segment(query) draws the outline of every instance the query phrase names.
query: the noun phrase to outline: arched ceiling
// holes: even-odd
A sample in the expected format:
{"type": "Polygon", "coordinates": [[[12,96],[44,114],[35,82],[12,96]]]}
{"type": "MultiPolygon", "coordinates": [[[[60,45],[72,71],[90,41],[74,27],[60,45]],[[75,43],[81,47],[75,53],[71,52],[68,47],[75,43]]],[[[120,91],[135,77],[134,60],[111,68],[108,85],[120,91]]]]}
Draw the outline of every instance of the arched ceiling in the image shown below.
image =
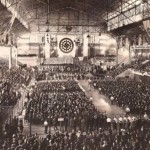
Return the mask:
{"type": "MultiPolygon", "coordinates": [[[[136,0],[0,0],[1,3],[9,2],[9,6],[8,3],[5,8],[0,3],[0,20],[1,18],[0,27],[0,31],[4,30],[7,22],[11,19],[11,15],[9,8],[15,9],[18,15],[17,16],[12,29],[17,34],[25,32],[29,25],[28,31],[33,32],[45,32],[48,30],[51,32],[71,32],[75,33],[92,32],[96,33],[104,31],[105,33],[107,25],[107,21],[112,17],[111,15],[119,13],[123,15],[122,9],[119,9],[123,6],[128,7],[128,5],[135,6],[136,0]]],[[[140,4],[142,0],[138,0],[140,4]]]]}
{"type": "MultiPolygon", "coordinates": [[[[71,26],[73,32],[79,32],[77,31],[86,32],[98,32],[102,30],[106,27],[106,17],[104,16],[104,12],[106,12],[108,7],[112,5],[117,0],[6,0],[11,4],[7,7],[11,7],[15,9],[18,13],[26,22],[29,26],[29,30],[35,32],[44,32],[49,28],[50,32],[65,32],[66,30],[66,26],[71,26]],[[48,24],[45,23],[48,22],[48,24]]],[[[3,13],[2,9],[1,11],[0,9],[0,13],[3,13]]],[[[6,19],[8,15],[4,15],[6,19]]],[[[20,28],[20,26],[17,26],[17,29],[20,28]]]]}
{"type": "MultiPolygon", "coordinates": [[[[30,27],[30,30],[36,32],[45,32],[49,27],[50,32],[65,32],[66,30],[66,26],[71,26],[73,32],[79,32],[77,31],[87,32],[85,31],[93,32],[97,32],[101,30],[102,30],[102,28],[106,23],[106,21],[102,16],[101,12],[106,9],[106,4],[107,0],[22,0],[19,4],[26,13],[24,13],[24,17],[27,21],[30,27]],[[50,24],[46,24],[47,21],[50,24]]],[[[113,1],[111,0],[107,1],[110,3],[113,1]]]]}

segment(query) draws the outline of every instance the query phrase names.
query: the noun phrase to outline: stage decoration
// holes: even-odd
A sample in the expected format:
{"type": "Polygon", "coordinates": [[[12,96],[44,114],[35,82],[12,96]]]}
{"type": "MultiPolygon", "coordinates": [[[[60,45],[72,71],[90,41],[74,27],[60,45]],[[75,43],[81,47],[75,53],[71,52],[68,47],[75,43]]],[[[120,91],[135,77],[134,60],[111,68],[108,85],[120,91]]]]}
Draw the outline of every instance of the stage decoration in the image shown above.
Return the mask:
{"type": "Polygon", "coordinates": [[[60,50],[64,53],[69,53],[73,50],[74,46],[73,41],[72,40],[68,38],[65,38],[61,40],[59,44],[60,50]]]}

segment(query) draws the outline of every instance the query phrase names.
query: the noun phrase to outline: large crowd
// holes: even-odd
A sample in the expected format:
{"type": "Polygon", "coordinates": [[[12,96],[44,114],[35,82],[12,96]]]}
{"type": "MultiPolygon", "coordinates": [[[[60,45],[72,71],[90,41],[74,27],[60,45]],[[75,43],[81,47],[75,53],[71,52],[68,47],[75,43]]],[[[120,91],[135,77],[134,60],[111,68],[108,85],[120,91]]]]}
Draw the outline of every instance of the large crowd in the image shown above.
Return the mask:
{"type": "MultiPolygon", "coordinates": [[[[126,115],[109,117],[105,113],[99,112],[95,106],[94,106],[92,97],[88,98],[75,79],[84,79],[89,72],[96,76],[101,74],[101,67],[87,65],[81,65],[81,67],[70,65],[53,65],[49,66],[43,66],[34,72],[36,80],[46,80],[37,82],[32,86],[26,95],[25,110],[26,108],[25,120],[35,125],[39,124],[45,127],[46,138],[42,138],[36,134],[23,135],[23,122],[14,117],[10,122],[6,121],[4,125],[0,124],[0,149],[5,150],[109,150],[149,150],[150,146],[150,121],[148,116],[150,111],[150,85],[139,82],[130,81],[116,81],[92,80],[93,86],[99,90],[99,92],[110,98],[112,104],[117,104],[119,107],[130,110],[126,115]],[[136,115],[144,116],[144,118],[138,117],[136,115]]],[[[33,74],[32,69],[22,66],[8,70],[4,61],[0,61],[1,65],[0,72],[1,79],[0,84],[0,106],[12,106],[16,104],[17,100],[21,97],[20,93],[14,90],[17,84],[22,85],[27,83],[27,82],[33,74]]],[[[128,65],[123,65],[120,67],[118,66],[111,69],[107,74],[114,77],[131,66],[128,65]]],[[[134,66],[138,66],[143,60],[140,61],[130,65],[134,66]]]]}
{"type": "Polygon", "coordinates": [[[140,82],[130,81],[93,81],[93,86],[94,84],[96,88],[100,90],[100,92],[107,96],[109,98],[113,97],[113,99],[114,103],[118,105],[119,107],[127,109],[125,108],[129,107],[131,113],[139,114],[143,114],[144,112],[149,113],[150,111],[150,96],[149,98],[150,92],[150,88],[149,84],[145,84],[140,82]]]}
{"type": "Polygon", "coordinates": [[[150,72],[150,58],[148,57],[147,57],[138,56],[134,58],[134,61],[131,61],[131,64],[123,64],[112,67],[108,72],[107,70],[107,75],[109,75],[113,77],[114,78],[121,73],[130,68],[131,69],[142,73],[146,73],[145,72],[149,74],[150,72]]]}
{"type": "Polygon", "coordinates": [[[109,150],[144,150],[149,150],[150,146],[150,122],[147,120],[137,119],[130,124],[129,126],[120,128],[120,130],[104,128],[106,127],[104,126],[101,127],[96,130],[88,131],[84,131],[84,132],[79,130],[77,131],[72,130],[71,132],[66,132],[62,131],[62,132],[58,130],[52,133],[49,132],[45,138],[43,138],[37,135],[38,134],[24,135],[22,134],[23,128],[22,123],[17,120],[17,118],[14,118],[11,124],[7,123],[5,123],[5,125],[4,130],[0,130],[0,149],[5,150],[109,150]]]}
{"type": "Polygon", "coordinates": [[[58,118],[64,118],[64,120],[63,124],[65,128],[65,130],[70,130],[72,127],[75,131],[78,127],[79,128],[83,130],[88,129],[97,128],[99,124],[99,120],[104,116],[96,109],[91,100],[88,99],[83,91],[82,91],[77,82],[73,81],[56,81],[54,82],[42,82],[37,84],[35,89],[27,96],[29,100],[29,104],[27,108],[26,114],[26,118],[28,121],[32,121],[32,123],[42,123],[46,120],[49,122],[50,126],[54,126],[57,130],[57,126],[59,125],[58,118]]]}

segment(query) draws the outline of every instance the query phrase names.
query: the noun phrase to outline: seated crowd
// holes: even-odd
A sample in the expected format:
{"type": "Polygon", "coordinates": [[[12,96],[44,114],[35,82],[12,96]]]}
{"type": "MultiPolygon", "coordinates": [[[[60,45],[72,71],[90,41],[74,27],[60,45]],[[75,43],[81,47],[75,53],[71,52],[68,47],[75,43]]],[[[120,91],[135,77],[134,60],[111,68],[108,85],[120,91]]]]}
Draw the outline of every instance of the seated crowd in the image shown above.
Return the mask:
{"type": "Polygon", "coordinates": [[[91,68],[89,65],[89,67],[85,66],[83,66],[72,64],[66,64],[62,65],[49,65],[51,66],[46,65],[40,66],[40,67],[36,73],[36,79],[39,80],[44,80],[46,79],[51,80],[62,79],[66,79],[70,78],[72,79],[76,78],[78,79],[82,79],[84,78],[86,73],[90,72],[91,68]]]}
{"type": "Polygon", "coordinates": [[[26,116],[27,121],[32,121],[32,123],[42,123],[46,120],[49,122],[50,126],[54,126],[57,130],[58,122],[58,118],[64,118],[63,126],[64,124],[66,130],[73,128],[75,131],[78,127],[83,130],[86,128],[91,129],[91,128],[95,128],[97,127],[99,123],[98,122],[103,116],[94,106],[92,102],[87,98],[85,94],[80,88],[78,84],[74,81],[68,81],[64,82],[60,81],[54,82],[45,82],[37,84],[35,89],[30,93],[28,94],[29,104],[27,107],[26,116]]]}
{"type": "Polygon", "coordinates": [[[18,88],[23,84],[28,85],[26,84],[30,81],[32,74],[31,76],[32,70],[26,67],[22,68],[20,62],[19,65],[21,66],[17,67],[13,64],[11,65],[13,65],[11,69],[9,71],[8,65],[8,61],[4,59],[0,58],[0,78],[1,80],[4,79],[8,80],[13,86],[18,88]]]}
{"type": "Polygon", "coordinates": [[[93,81],[93,85],[101,91],[102,93],[110,98],[111,98],[111,95],[114,99],[112,100],[120,107],[125,108],[129,107],[132,114],[133,113],[138,114],[142,114],[145,112],[149,113],[150,111],[150,96],[149,98],[150,92],[150,87],[148,84],[140,83],[142,82],[128,81],[93,81]]]}
{"type": "Polygon", "coordinates": [[[0,106],[13,106],[17,103],[17,99],[18,101],[21,97],[21,94],[20,93],[15,91],[12,87],[10,82],[6,80],[1,80],[0,83],[0,106]]]}
{"type": "MultiPolygon", "coordinates": [[[[144,119],[140,117],[133,117],[129,114],[117,117],[116,116],[110,117],[103,113],[97,110],[92,101],[92,97],[89,99],[83,91],[78,83],[73,78],[82,79],[84,74],[89,72],[97,74],[100,74],[101,70],[99,67],[86,67],[85,71],[80,68],[68,66],[64,66],[49,66],[43,70],[35,72],[35,78],[38,80],[57,80],[55,81],[40,81],[34,84],[26,95],[26,100],[24,108],[26,109],[25,120],[33,124],[42,124],[45,128],[46,138],[42,138],[36,134],[23,135],[23,122],[15,117],[10,122],[6,121],[3,128],[1,123],[0,126],[0,149],[5,150],[109,150],[149,150],[150,146],[150,121],[147,115],[150,111],[150,87],[148,84],[144,84],[140,82],[129,81],[103,81],[105,80],[92,81],[92,84],[102,93],[110,98],[113,97],[113,103],[116,103],[120,107],[125,108],[129,108],[131,114],[142,115],[145,113],[144,119]],[[49,70],[46,74],[45,70],[49,70]],[[61,80],[66,78],[66,81],[61,80]]],[[[20,97],[20,93],[13,90],[15,85],[18,83],[25,84],[32,73],[32,69],[23,69],[22,67],[13,69],[8,72],[3,61],[0,69],[1,73],[1,79],[6,74],[7,80],[0,81],[0,106],[6,106],[15,105],[17,101],[20,97]]],[[[113,68],[108,74],[114,77],[130,66],[122,65],[122,67],[113,68]]]]}
{"type": "Polygon", "coordinates": [[[107,75],[113,77],[114,78],[118,75],[125,71],[126,70],[130,67],[130,65],[126,65],[122,64],[121,66],[119,65],[112,67],[108,72],[107,70],[107,75]]]}
{"type": "Polygon", "coordinates": [[[130,63],[132,64],[122,64],[120,67],[120,65],[112,67],[107,73],[107,75],[109,75],[113,77],[114,78],[121,73],[128,69],[130,69],[143,73],[147,72],[148,74],[150,71],[150,58],[146,57],[135,57],[135,60],[130,63]]]}
{"type": "Polygon", "coordinates": [[[81,73],[60,73],[54,74],[50,72],[45,72],[47,73],[38,73],[37,77],[36,75],[36,79],[37,81],[44,80],[65,80],[72,79],[70,80],[74,79],[81,80],[81,79],[85,79],[85,75],[81,73]]]}

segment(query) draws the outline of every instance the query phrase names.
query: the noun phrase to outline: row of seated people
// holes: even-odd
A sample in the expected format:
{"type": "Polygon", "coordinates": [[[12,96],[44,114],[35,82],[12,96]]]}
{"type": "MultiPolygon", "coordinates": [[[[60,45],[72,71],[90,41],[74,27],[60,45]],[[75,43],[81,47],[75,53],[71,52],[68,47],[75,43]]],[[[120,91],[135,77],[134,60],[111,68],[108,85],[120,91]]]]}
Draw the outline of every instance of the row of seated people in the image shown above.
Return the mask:
{"type": "Polygon", "coordinates": [[[108,72],[107,70],[107,75],[112,76],[114,78],[118,75],[126,70],[131,66],[129,65],[122,64],[120,67],[119,65],[112,67],[108,72]]]}
{"type": "Polygon", "coordinates": [[[148,120],[144,120],[138,119],[136,124],[131,128],[123,129],[125,128],[123,128],[118,131],[116,131],[112,132],[112,131],[102,127],[97,130],[87,131],[82,132],[81,130],[76,131],[72,130],[71,132],[66,132],[62,131],[62,132],[58,130],[52,133],[49,132],[45,138],[38,136],[38,134],[24,135],[20,131],[19,133],[15,130],[13,129],[17,129],[18,125],[17,126],[16,121],[12,124],[7,124],[7,126],[5,126],[5,129],[0,131],[1,134],[0,139],[0,149],[5,150],[149,150],[150,146],[150,121],[148,120]],[[12,128],[8,128],[9,125],[12,128]]]}
{"type": "Polygon", "coordinates": [[[20,92],[16,92],[12,87],[11,83],[9,81],[5,80],[1,80],[0,83],[0,106],[14,106],[21,97],[21,96],[20,92]]]}
{"type": "Polygon", "coordinates": [[[77,82],[73,80],[69,80],[71,81],[54,81],[50,82],[52,81],[47,81],[37,82],[35,85],[34,92],[35,94],[41,92],[72,92],[77,91],[75,92],[79,91],[79,92],[81,91],[80,87],[79,87],[77,82]]]}
{"type": "Polygon", "coordinates": [[[128,107],[130,109],[131,113],[139,114],[143,114],[145,112],[149,113],[150,111],[150,96],[149,98],[150,92],[150,85],[139,82],[131,81],[93,81],[93,85],[101,91],[102,93],[110,98],[113,97],[113,100],[119,107],[126,108],[128,107]]]}
{"type": "Polygon", "coordinates": [[[145,74],[145,73],[150,75],[150,61],[148,61],[148,62],[142,65],[138,66],[138,65],[135,67],[131,67],[131,69],[140,73],[145,74]]]}
{"type": "Polygon", "coordinates": [[[67,64],[63,65],[43,65],[39,67],[39,71],[48,71],[52,73],[68,73],[66,72],[73,73],[79,72],[82,73],[86,73],[90,71],[92,70],[90,69],[92,69],[90,65],[86,66],[88,65],[81,66],[83,65],[78,64],[80,65],[70,64],[67,64]]]}
{"type": "Polygon", "coordinates": [[[45,119],[50,120],[52,126],[57,126],[58,122],[58,118],[65,118],[66,128],[67,126],[68,129],[69,125],[75,128],[79,126],[82,121],[84,125],[85,125],[88,120],[89,124],[89,127],[94,117],[97,118],[101,117],[101,115],[92,103],[86,96],[84,92],[82,92],[79,86],[76,82],[72,81],[60,82],[62,81],[54,81],[56,82],[52,82],[38,83],[36,87],[32,92],[28,94],[27,98],[29,99],[29,104],[27,105],[26,114],[26,119],[35,123],[43,123],[45,119]]]}
{"type": "Polygon", "coordinates": [[[60,73],[54,74],[49,72],[48,74],[48,72],[44,73],[43,74],[42,72],[37,75],[39,76],[36,76],[36,80],[38,81],[43,80],[66,80],[71,79],[71,80],[75,79],[80,80],[85,79],[85,75],[80,73],[60,73]]]}

